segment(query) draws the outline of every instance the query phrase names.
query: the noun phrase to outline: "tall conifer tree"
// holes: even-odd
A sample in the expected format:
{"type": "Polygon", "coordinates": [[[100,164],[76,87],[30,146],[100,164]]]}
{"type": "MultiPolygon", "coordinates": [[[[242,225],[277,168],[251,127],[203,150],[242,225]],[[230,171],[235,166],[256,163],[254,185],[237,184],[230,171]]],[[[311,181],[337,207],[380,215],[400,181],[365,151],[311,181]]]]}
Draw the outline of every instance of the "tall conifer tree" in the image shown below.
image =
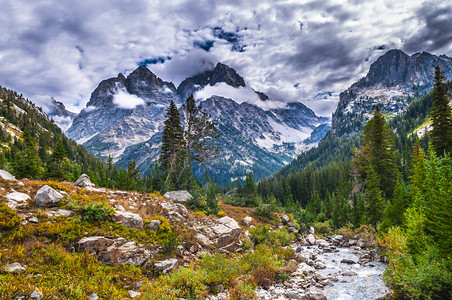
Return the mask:
{"type": "Polygon", "coordinates": [[[437,155],[444,155],[444,153],[452,153],[452,111],[449,105],[449,99],[448,99],[446,83],[444,83],[445,77],[439,66],[435,67],[434,83],[434,87],[432,91],[432,105],[431,109],[432,129],[430,132],[430,139],[437,155]]]}

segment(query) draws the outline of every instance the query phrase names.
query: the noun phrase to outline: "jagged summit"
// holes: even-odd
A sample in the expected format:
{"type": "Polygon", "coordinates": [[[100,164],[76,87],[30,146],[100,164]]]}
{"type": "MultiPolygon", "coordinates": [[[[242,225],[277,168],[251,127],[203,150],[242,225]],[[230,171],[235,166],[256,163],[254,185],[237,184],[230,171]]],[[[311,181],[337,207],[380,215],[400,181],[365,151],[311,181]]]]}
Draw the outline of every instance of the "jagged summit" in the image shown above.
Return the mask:
{"type": "Polygon", "coordinates": [[[427,52],[416,53],[410,56],[398,49],[394,49],[387,52],[376,60],[370,67],[368,74],[350,87],[353,88],[378,87],[394,87],[398,85],[402,88],[410,88],[427,89],[431,88],[433,80],[433,74],[432,70],[438,65],[445,71],[446,77],[452,76],[452,66],[451,68],[452,59],[444,55],[440,56],[433,55],[427,52]]]}
{"type": "Polygon", "coordinates": [[[332,130],[330,134],[337,136],[350,135],[361,131],[367,120],[375,109],[375,105],[378,103],[383,112],[391,116],[400,112],[407,106],[411,98],[416,95],[425,93],[430,91],[433,86],[433,81],[434,67],[439,66],[443,70],[445,75],[448,79],[452,78],[452,58],[443,55],[439,56],[426,52],[417,53],[410,56],[398,49],[394,49],[387,52],[371,64],[368,74],[345,91],[340,94],[340,100],[332,120],[332,130]]]}
{"type": "Polygon", "coordinates": [[[236,71],[236,70],[226,65],[227,64],[218,63],[214,69],[203,72],[194,76],[188,78],[181,82],[177,89],[177,92],[184,101],[187,98],[192,94],[206,86],[214,86],[215,84],[223,82],[230,86],[237,88],[238,87],[245,87],[246,85],[244,79],[236,71]]]}

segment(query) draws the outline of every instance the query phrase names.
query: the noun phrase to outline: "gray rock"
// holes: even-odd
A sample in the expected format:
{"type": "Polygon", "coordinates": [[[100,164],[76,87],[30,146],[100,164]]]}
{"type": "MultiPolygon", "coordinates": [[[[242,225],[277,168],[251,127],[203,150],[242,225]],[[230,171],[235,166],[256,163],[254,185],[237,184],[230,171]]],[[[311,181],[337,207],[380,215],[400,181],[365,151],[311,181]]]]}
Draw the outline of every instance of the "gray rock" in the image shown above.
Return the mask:
{"type": "Polygon", "coordinates": [[[303,296],[300,298],[303,300],[327,300],[326,296],[320,291],[318,290],[307,290],[303,296]]]}
{"type": "Polygon", "coordinates": [[[12,181],[16,181],[15,177],[8,172],[4,170],[0,170],[0,178],[4,179],[5,180],[12,181]]]}
{"type": "Polygon", "coordinates": [[[132,290],[129,290],[128,293],[130,297],[131,298],[133,299],[140,296],[141,294],[140,292],[136,292],[132,290]]]}
{"type": "Polygon", "coordinates": [[[354,239],[350,239],[348,242],[350,246],[356,245],[357,243],[358,242],[354,239]]]}
{"type": "Polygon", "coordinates": [[[7,272],[12,273],[19,273],[26,270],[26,267],[22,266],[20,263],[16,262],[12,263],[11,263],[4,266],[4,270],[7,272]]]}
{"type": "Polygon", "coordinates": [[[298,229],[297,229],[294,227],[290,227],[289,226],[288,231],[294,233],[298,233],[298,229]]]}
{"type": "Polygon", "coordinates": [[[64,196],[49,186],[45,185],[37,192],[37,193],[34,198],[35,203],[40,207],[49,206],[55,205],[56,204],[61,201],[62,197],[64,196]]]}
{"type": "Polygon", "coordinates": [[[323,261],[317,260],[316,262],[315,260],[314,267],[317,269],[325,269],[326,267],[325,263],[323,261]]]}
{"type": "Polygon", "coordinates": [[[41,291],[37,288],[35,288],[35,289],[30,296],[30,298],[38,300],[42,299],[43,296],[41,291]]]}
{"type": "Polygon", "coordinates": [[[248,216],[244,218],[243,221],[247,226],[249,226],[253,220],[253,218],[249,216],[248,216]]]}
{"type": "Polygon", "coordinates": [[[159,203],[161,204],[162,208],[163,208],[167,210],[170,215],[172,213],[170,212],[175,212],[179,214],[180,216],[181,217],[178,216],[176,217],[184,219],[183,218],[188,216],[188,211],[184,205],[180,203],[174,203],[164,202],[159,203]]]}
{"type": "Polygon", "coordinates": [[[340,261],[342,262],[340,263],[350,264],[354,264],[358,263],[350,259],[344,259],[340,261]]]}
{"type": "Polygon", "coordinates": [[[309,234],[315,235],[313,234],[315,234],[315,230],[314,227],[310,227],[309,230],[309,234]]]}
{"type": "Polygon", "coordinates": [[[288,224],[290,221],[289,217],[286,215],[284,214],[280,216],[280,219],[283,224],[288,224]]]}
{"type": "Polygon", "coordinates": [[[343,271],[342,274],[343,276],[347,276],[351,277],[352,276],[356,276],[357,274],[356,272],[350,271],[343,271]]]}
{"type": "Polygon", "coordinates": [[[89,176],[87,174],[83,174],[75,181],[75,185],[79,186],[80,187],[93,187],[95,186],[90,180],[89,176]]]}
{"type": "Polygon", "coordinates": [[[176,258],[171,258],[169,259],[155,262],[154,265],[156,271],[159,272],[164,273],[164,274],[169,272],[176,267],[178,262],[176,258]]]}
{"type": "Polygon", "coordinates": [[[15,192],[8,193],[6,196],[7,201],[7,205],[12,209],[17,209],[17,208],[25,206],[27,204],[27,200],[31,199],[31,197],[25,193],[17,192],[13,191],[15,192]]]}
{"type": "Polygon", "coordinates": [[[115,221],[118,223],[123,225],[129,228],[142,229],[143,227],[143,221],[139,214],[137,214],[129,212],[120,211],[116,211],[115,217],[115,221]]]}
{"type": "Polygon", "coordinates": [[[146,228],[149,230],[156,231],[154,232],[158,231],[159,227],[162,222],[159,220],[152,220],[148,225],[147,223],[146,228]]]}
{"type": "Polygon", "coordinates": [[[184,190],[180,190],[182,191],[174,191],[168,192],[163,195],[163,197],[169,200],[177,202],[186,202],[192,198],[191,194],[184,190]]]}
{"type": "Polygon", "coordinates": [[[97,294],[95,293],[93,293],[89,295],[89,300],[98,300],[99,298],[97,294]]]}
{"type": "Polygon", "coordinates": [[[309,245],[314,245],[316,241],[313,234],[308,234],[307,238],[306,236],[306,241],[307,241],[309,245]]]}
{"type": "Polygon", "coordinates": [[[32,217],[27,220],[31,223],[39,223],[39,221],[37,217],[35,216],[32,217]]]}
{"type": "Polygon", "coordinates": [[[70,216],[75,213],[73,212],[75,211],[63,209],[58,209],[56,210],[47,210],[46,213],[49,217],[67,216],[70,216]]]}

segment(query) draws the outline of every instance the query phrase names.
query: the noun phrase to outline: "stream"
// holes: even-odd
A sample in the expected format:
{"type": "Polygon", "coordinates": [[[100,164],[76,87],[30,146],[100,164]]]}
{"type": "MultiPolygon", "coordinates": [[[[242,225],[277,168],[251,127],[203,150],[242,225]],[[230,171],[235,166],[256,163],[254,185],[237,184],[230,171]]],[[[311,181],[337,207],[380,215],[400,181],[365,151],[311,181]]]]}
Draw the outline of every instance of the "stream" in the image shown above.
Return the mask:
{"type": "Polygon", "coordinates": [[[293,246],[299,256],[303,262],[299,264],[297,270],[291,274],[284,283],[278,283],[266,288],[257,288],[257,294],[260,300],[281,300],[290,299],[313,300],[324,300],[325,298],[329,300],[372,300],[383,298],[389,291],[382,279],[382,275],[386,267],[384,263],[370,259],[376,251],[366,250],[362,250],[358,247],[338,247],[331,245],[327,242],[322,240],[320,243],[312,246],[293,246]]]}

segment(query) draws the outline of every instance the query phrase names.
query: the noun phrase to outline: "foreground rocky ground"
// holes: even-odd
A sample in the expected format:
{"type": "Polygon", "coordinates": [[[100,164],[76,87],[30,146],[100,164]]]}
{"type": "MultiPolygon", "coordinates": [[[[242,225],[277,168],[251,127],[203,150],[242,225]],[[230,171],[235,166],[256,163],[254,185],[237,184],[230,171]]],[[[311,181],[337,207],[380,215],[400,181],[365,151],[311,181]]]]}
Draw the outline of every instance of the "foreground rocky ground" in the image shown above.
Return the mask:
{"type": "MultiPolygon", "coordinates": [[[[242,208],[221,204],[221,212],[216,216],[209,216],[187,209],[186,203],[191,197],[186,191],[171,192],[164,195],[129,192],[94,187],[87,175],[82,175],[75,183],[65,182],[18,181],[5,171],[0,170],[0,244],[1,273],[0,278],[0,295],[2,299],[57,299],[64,295],[68,298],[78,299],[153,298],[148,295],[161,295],[152,284],[155,279],[171,281],[171,285],[179,288],[173,295],[186,295],[185,299],[325,299],[324,289],[338,281],[338,276],[357,276],[345,269],[335,273],[322,275],[320,271],[327,268],[321,254],[337,252],[339,247],[348,247],[360,255],[359,261],[341,261],[344,266],[354,264],[358,265],[382,260],[377,251],[367,247],[369,242],[358,235],[353,237],[333,236],[325,240],[317,238],[312,227],[308,232],[299,231],[300,226],[285,214],[275,214],[272,220],[259,218],[251,208],[242,208]],[[183,283],[177,282],[178,270],[195,270],[196,262],[206,260],[206,255],[215,259],[227,258],[239,265],[245,264],[241,260],[257,265],[246,270],[237,270],[230,278],[205,279],[216,271],[204,274],[198,283],[189,283],[185,277],[183,283]],[[278,257],[278,270],[269,275],[261,260],[270,259],[263,257],[252,258],[254,251],[256,256],[263,250],[253,245],[258,237],[275,231],[280,237],[274,241],[289,244],[270,254],[278,257]],[[75,282],[73,287],[67,284],[75,280],[81,280],[79,284],[75,282]],[[158,277],[175,272],[173,277],[158,277]],[[252,292],[257,282],[258,287],[252,292]]],[[[167,299],[174,299],[169,293],[167,299]]]]}

